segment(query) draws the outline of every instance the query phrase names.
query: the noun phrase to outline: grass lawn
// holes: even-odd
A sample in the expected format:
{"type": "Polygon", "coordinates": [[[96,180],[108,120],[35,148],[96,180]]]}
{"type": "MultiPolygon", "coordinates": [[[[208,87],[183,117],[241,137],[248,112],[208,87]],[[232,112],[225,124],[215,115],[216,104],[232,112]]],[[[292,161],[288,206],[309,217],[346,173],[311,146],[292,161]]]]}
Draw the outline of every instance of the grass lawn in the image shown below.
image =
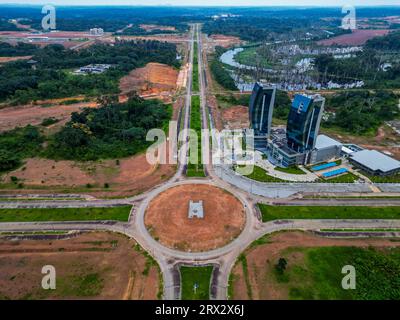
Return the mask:
{"type": "Polygon", "coordinates": [[[293,167],[283,168],[279,167],[275,167],[274,170],[290,174],[301,175],[305,175],[306,173],[296,166],[291,166],[293,167]]]}
{"type": "Polygon", "coordinates": [[[398,174],[386,177],[375,176],[369,175],[363,172],[360,172],[364,175],[369,178],[372,182],[379,183],[400,183],[400,174],[398,174]]]}
{"type": "Polygon", "coordinates": [[[213,268],[212,266],[198,267],[180,266],[181,280],[181,284],[182,300],[208,300],[209,298],[210,285],[213,268]],[[194,285],[198,286],[196,290],[194,290],[194,285]]]}
{"type": "Polygon", "coordinates": [[[271,68],[271,64],[264,58],[260,56],[256,51],[260,48],[258,47],[248,47],[243,50],[235,55],[234,60],[239,63],[242,64],[251,66],[255,66],[259,65],[264,68],[271,68]]]}
{"type": "Polygon", "coordinates": [[[23,209],[0,209],[0,222],[21,222],[44,221],[74,221],[97,220],[107,220],[128,221],[129,214],[132,206],[118,206],[116,207],[92,208],[45,208],[23,209]]]}
{"type": "Polygon", "coordinates": [[[400,248],[378,250],[371,248],[366,249],[354,247],[321,247],[319,248],[290,248],[287,252],[291,254],[294,252],[304,253],[304,257],[302,262],[298,261],[291,264],[290,258],[287,258],[288,265],[283,275],[278,275],[275,271],[272,275],[280,286],[288,288],[289,295],[289,299],[307,300],[312,299],[359,300],[396,300],[400,299],[400,248]],[[352,290],[344,290],[341,285],[342,280],[345,275],[341,273],[342,268],[347,265],[351,265],[355,267],[356,273],[356,289],[352,290]]]}
{"type": "Polygon", "coordinates": [[[284,180],[270,176],[271,175],[268,175],[266,171],[260,167],[256,166],[254,166],[254,168],[253,172],[249,175],[245,176],[248,178],[256,181],[263,182],[285,182],[285,180],[284,180]]]}
{"type": "Polygon", "coordinates": [[[198,64],[198,46],[196,41],[194,44],[194,47],[193,62],[192,79],[192,89],[194,92],[198,92],[199,90],[199,83],[198,64]]]}
{"type": "Polygon", "coordinates": [[[324,179],[324,182],[329,183],[353,183],[361,178],[351,173],[347,173],[330,179],[324,179]]]}
{"type": "Polygon", "coordinates": [[[286,219],[363,219],[400,219],[400,207],[390,207],[346,206],[271,206],[263,204],[258,204],[259,209],[261,210],[263,222],[286,219]]]}

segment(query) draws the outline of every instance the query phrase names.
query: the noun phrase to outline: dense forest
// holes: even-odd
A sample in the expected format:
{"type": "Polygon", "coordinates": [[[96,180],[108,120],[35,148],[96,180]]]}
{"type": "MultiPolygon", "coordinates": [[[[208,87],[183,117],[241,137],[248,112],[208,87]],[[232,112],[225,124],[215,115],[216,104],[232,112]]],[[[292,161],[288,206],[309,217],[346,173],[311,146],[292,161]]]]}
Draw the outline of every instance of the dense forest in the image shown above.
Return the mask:
{"type": "Polygon", "coordinates": [[[378,127],[385,121],[392,120],[400,116],[398,105],[399,97],[393,93],[386,91],[379,91],[373,92],[365,90],[363,91],[347,91],[327,98],[325,109],[333,114],[327,121],[323,122],[323,126],[328,127],[334,126],[339,127],[349,132],[357,134],[365,134],[371,132],[375,133],[378,127]]]}
{"type": "Polygon", "coordinates": [[[2,19],[0,19],[0,31],[17,31],[19,30],[16,26],[15,24],[11,23],[6,20],[2,19]]]}
{"type": "Polygon", "coordinates": [[[23,158],[31,157],[37,155],[41,149],[41,144],[44,140],[37,128],[29,125],[23,128],[17,128],[11,131],[0,133],[0,172],[11,170],[21,165],[23,158]]]}
{"type": "Polygon", "coordinates": [[[127,103],[121,104],[113,104],[97,109],[86,109],[80,113],[73,113],[71,119],[61,131],[55,134],[52,138],[46,151],[48,157],[59,159],[84,160],[94,160],[104,158],[118,158],[132,155],[142,150],[149,145],[145,138],[148,130],[155,128],[163,128],[171,116],[171,110],[161,102],[154,100],[143,100],[136,97],[130,99],[127,103]]]}
{"type": "Polygon", "coordinates": [[[366,46],[367,48],[386,51],[400,51],[400,31],[396,31],[396,32],[389,33],[389,34],[383,37],[376,37],[367,41],[366,46]]]}
{"type": "Polygon", "coordinates": [[[363,51],[358,53],[353,57],[345,59],[336,59],[331,55],[324,54],[317,56],[314,63],[318,74],[319,81],[326,82],[330,80],[341,83],[351,82],[357,80],[363,80],[367,88],[396,88],[400,87],[400,61],[397,56],[400,54],[400,32],[392,32],[386,36],[373,38],[367,42],[363,51]],[[384,63],[389,63],[389,68],[383,68],[384,63]]]}
{"type": "Polygon", "coordinates": [[[23,43],[19,43],[15,45],[12,45],[5,42],[0,42],[0,57],[7,57],[24,56],[28,56],[33,55],[39,50],[38,46],[32,45],[34,44],[23,43]]]}
{"type": "Polygon", "coordinates": [[[5,64],[0,70],[0,101],[9,100],[15,103],[26,103],[33,100],[64,97],[82,94],[96,96],[102,94],[115,94],[119,92],[118,83],[119,79],[130,71],[149,62],[159,62],[178,67],[180,62],[176,58],[176,46],[173,44],[154,41],[119,41],[115,45],[97,44],[89,48],[78,51],[66,50],[60,45],[51,45],[36,51],[32,59],[38,62],[34,70],[27,61],[18,61],[5,64]],[[71,74],[73,69],[93,63],[98,64],[111,64],[112,68],[102,74],[78,75],[71,74]]]}
{"type": "Polygon", "coordinates": [[[213,76],[213,77],[217,82],[220,85],[225,89],[234,91],[238,90],[234,81],[229,73],[226,69],[223,64],[223,63],[219,61],[220,56],[227,50],[222,47],[217,46],[215,49],[215,54],[213,55],[209,64],[211,72],[213,76]]]}

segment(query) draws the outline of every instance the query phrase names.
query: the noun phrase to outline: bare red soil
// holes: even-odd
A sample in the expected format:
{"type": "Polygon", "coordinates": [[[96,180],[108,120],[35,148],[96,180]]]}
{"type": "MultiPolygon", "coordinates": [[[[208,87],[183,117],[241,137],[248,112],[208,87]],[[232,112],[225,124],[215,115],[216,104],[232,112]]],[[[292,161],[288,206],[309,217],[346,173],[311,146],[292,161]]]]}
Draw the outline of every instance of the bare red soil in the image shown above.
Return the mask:
{"type": "Polygon", "coordinates": [[[142,97],[163,99],[162,100],[170,103],[172,94],[176,88],[178,76],[178,71],[168,65],[157,63],[149,63],[144,67],[133,70],[128,76],[123,77],[120,81],[120,87],[122,99],[119,100],[124,101],[124,96],[131,91],[137,91],[142,97]]]}
{"type": "Polygon", "coordinates": [[[200,184],[195,186],[194,184],[175,187],[164,192],[155,198],[150,204],[145,215],[145,224],[152,236],[165,246],[179,250],[188,251],[205,251],[223,246],[230,242],[239,235],[245,223],[245,215],[243,205],[236,197],[224,190],[213,186],[200,184]],[[188,219],[188,210],[190,200],[197,202],[203,200],[204,215],[203,219],[196,218],[188,219]]]}
{"type": "Polygon", "coordinates": [[[224,120],[225,126],[230,129],[242,129],[249,128],[250,125],[249,120],[248,108],[243,106],[233,106],[222,111],[222,115],[224,120]]]}
{"type": "Polygon", "coordinates": [[[391,31],[382,29],[372,30],[368,30],[358,29],[360,30],[355,30],[350,34],[340,35],[340,36],[329,39],[319,41],[318,44],[328,46],[334,45],[355,46],[363,45],[370,39],[375,37],[387,35],[391,31]]]}
{"type": "Polygon", "coordinates": [[[160,281],[157,266],[150,265],[148,273],[143,274],[146,269],[147,259],[143,254],[134,249],[136,242],[121,235],[116,234],[96,232],[82,234],[67,240],[19,240],[15,241],[0,239],[0,299],[122,299],[157,299],[157,295],[160,281]],[[53,265],[56,269],[56,290],[42,290],[41,285],[42,275],[41,270],[44,265],[53,265]],[[94,289],[95,294],[91,294],[89,289],[80,287],[81,279],[88,276],[97,276],[99,288],[94,289]]]}

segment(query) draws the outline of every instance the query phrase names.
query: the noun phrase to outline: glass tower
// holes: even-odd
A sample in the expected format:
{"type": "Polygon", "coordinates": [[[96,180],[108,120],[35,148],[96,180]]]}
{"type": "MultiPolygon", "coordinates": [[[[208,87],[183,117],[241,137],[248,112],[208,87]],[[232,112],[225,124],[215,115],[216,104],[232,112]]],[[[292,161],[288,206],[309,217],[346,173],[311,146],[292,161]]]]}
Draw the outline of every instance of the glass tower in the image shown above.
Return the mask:
{"type": "Polygon", "coordinates": [[[305,152],[314,149],[319,130],[325,102],[324,98],[318,95],[311,96],[300,95],[296,94],[290,110],[287,126],[287,143],[290,148],[298,152],[305,152]]]}
{"type": "Polygon", "coordinates": [[[275,101],[276,89],[272,87],[264,87],[262,84],[256,83],[253,89],[253,91],[250,99],[249,116],[251,127],[254,131],[254,136],[265,136],[269,137],[272,123],[272,118],[274,106],[275,101]]]}

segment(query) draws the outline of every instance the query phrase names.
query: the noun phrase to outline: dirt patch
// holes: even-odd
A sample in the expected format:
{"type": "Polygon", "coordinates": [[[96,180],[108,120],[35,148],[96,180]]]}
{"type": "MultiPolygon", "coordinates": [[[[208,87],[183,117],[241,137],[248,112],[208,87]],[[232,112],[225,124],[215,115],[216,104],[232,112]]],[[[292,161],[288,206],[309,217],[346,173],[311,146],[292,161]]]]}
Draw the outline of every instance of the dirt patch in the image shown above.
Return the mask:
{"type": "Polygon", "coordinates": [[[368,40],[380,36],[385,36],[391,31],[382,29],[375,30],[355,30],[350,34],[341,35],[330,39],[323,40],[316,42],[320,45],[328,46],[335,45],[350,45],[348,46],[357,45],[364,45],[368,40]]]}
{"type": "Polygon", "coordinates": [[[172,188],[164,192],[155,198],[150,204],[145,215],[145,223],[147,228],[154,238],[167,247],[185,251],[205,251],[217,248],[225,245],[230,242],[239,235],[245,223],[245,214],[243,206],[239,200],[226,191],[216,187],[208,185],[185,185],[172,188]],[[189,200],[197,202],[203,200],[204,215],[203,219],[194,218],[190,219],[188,217],[189,200]]]}
{"type": "Polygon", "coordinates": [[[178,75],[178,71],[168,65],[157,63],[149,63],[144,67],[133,70],[128,76],[123,77],[120,81],[120,85],[121,95],[123,96],[132,91],[137,91],[143,98],[159,98],[165,101],[171,101],[171,97],[177,86],[178,75]]]}
{"type": "Polygon", "coordinates": [[[242,129],[249,128],[250,124],[249,119],[248,108],[243,106],[234,106],[232,107],[227,109],[223,109],[222,114],[224,122],[226,128],[233,129],[242,129]]]}
{"type": "Polygon", "coordinates": [[[23,60],[28,60],[32,58],[32,56],[18,56],[16,57],[0,57],[0,64],[2,64],[14,61],[23,60]]]}
{"type": "Polygon", "coordinates": [[[219,34],[214,34],[209,36],[210,37],[208,38],[212,40],[214,46],[220,46],[226,48],[231,47],[236,45],[240,45],[243,41],[238,37],[232,36],[223,35],[219,34]]]}
{"type": "Polygon", "coordinates": [[[140,24],[139,27],[144,30],[148,32],[154,31],[155,30],[170,31],[174,31],[177,29],[173,26],[165,26],[161,25],[147,24],[140,24]]]}
{"type": "MultiPolygon", "coordinates": [[[[400,246],[400,242],[394,242],[387,239],[332,239],[315,236],[311,233],[301,232],[283,232],[271,236],[266,244],[260,245],[250,249],[246,253],[248,278],[251,288],[253,299],[259,300],[288,299],[288,293],[286,289],[281,286],[278,286],[272,278],[273,264],[281,257],[281,253],[285,250],[292,247],[307,247],[305,248],[315,247],[350,246],[367,248],[371,246],[376,247],[391,247],[400,246]]],[[[234,294],[233,299],[249,299],[249,296],[243,272],[242,264],[240,262],[235,265],[232,271],[235,280],[233,290],[234,294]]],[[[290,256],[290,262],[295,263],[302,260],[302,253],[294,252],[290,256]]]]}
{"type": "MultiPolygon", "coordinates": [[[[157,35],[135,36],[118,36],[119,39],[128,41],[137,40],[158,41],[179,44],[186,42],[188,40],[188,36],[185,34],[159,34],[161,35],[157,35]]],[[[106,37],[101,39],[101,41],[109,42],[110,43],[115,42],[115,37],[109,38],[111,37],[106,37]]]]}
{"type": "Polygon", "coordinates": [[[147,162],[145,153],[135,156],[119,160],[107,160],[92,162],[78,163],[71,161],[57,161],[39,158],[27,159],[24,165],[20,168],[4,175],[0,180],[4,183],[10,183],[12,175],[16,177],[24,184],[24,189],[15,190],[5,188],[0,191],[6,193],[49,193],[49,188],[54,192],[84,192],[98,197],[127,196],[138,194],[152,188],[175,174],[175,167],[171,165],[152,165],[147,162]],[[89,183],[91,188],[86,188],[89,183]],[[106,183],[109,188],[104,188],[106,183]]]}
{"type": "MultiPolygon", "coordinates": [[[[36,126],[41,124],[44,119],[52,117],[61,121],[56,124],[56,126],[60,126],[70,120],[70,117],[73,112],[79,112],[84,108],[92,108],[97,107],[97,104],[93,102],[81,102],[76,104],[66,105],[52,105],[47,107],[43,107],[38,105],[29,105],[12,107],[8,107],[0,109],[0,131],[5,131],[10,130],[16,127],[23,127],[29,124],[36,126]]],[[[46,103],[55,103],[53,100],[46,103]]]]}
{"type": "Polygon", "coordinates": [[[149,260],[135,248],[136,242],[118,234],[96,232],[83,234],[69,240],[32,240],[16,241],[0,240],[0,299],[131,299],[157,299],[160,280],[157,267],[153,264],[149,264],[149,260]],[[41,285],[42,275],[41,270],[44,265],[53,265],[56,269],[56,290],[42,290],[41,285]]]}

